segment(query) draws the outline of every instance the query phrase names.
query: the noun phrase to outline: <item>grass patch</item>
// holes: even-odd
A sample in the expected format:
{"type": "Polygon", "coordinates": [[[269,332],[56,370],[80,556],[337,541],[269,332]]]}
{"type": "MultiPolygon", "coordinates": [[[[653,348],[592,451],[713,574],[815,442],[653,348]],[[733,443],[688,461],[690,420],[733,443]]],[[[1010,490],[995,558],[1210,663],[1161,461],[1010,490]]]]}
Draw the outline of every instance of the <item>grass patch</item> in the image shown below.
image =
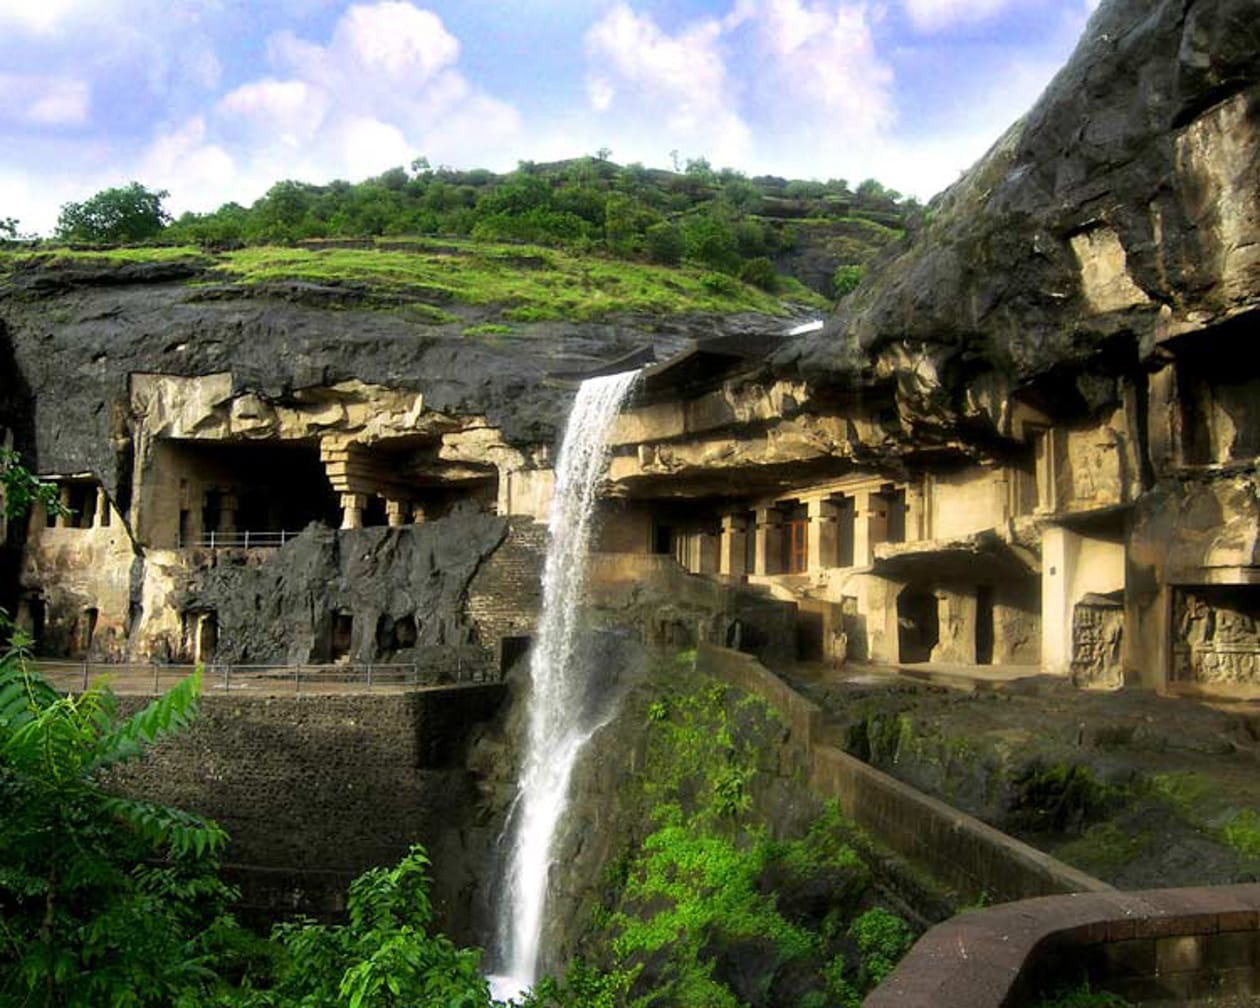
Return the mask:
{"type": "Polygon", "coordinates": [[[1260,814],[1249,808],[1243,808],[1232,816],[1222,827],[1221,834],[1223,841],[1240,856],[1251,859],[1260,858],[1260,814]]]}
{"type": "Polygon", "coordinates": [[[1152,794],[1165,802],[1184,818],[1197,822],[1202,816],[1203,807],[1213,796],[1213,786],[1208,780],[1192,772],[1174,772],[1152,775],[1146,780],[1152,794]]]}
{"type": "MultiPolygon", "coordinates": [[[[219,259],[221,271],[244,284],[296,279],[326,283],[351,282],[367,284],[400,293],[419,289],[438,300],[473,305],[502,305],[511,321],[596,320],[628,313],[661,314],[755,312],[779,316],[789,311],[785,302],[732,278],[720,285],[713,284],[706,273],[588,256],[529,246],[503,246],[447,239],[439,243],[416,242],[413,251],[349,249],[308,250],[261,247],[228,252],[219,259]]],[[[814,294],[811,299],[821,308],[826,303],[814,294]]]]}
{"type": "Polygon", "coordinates": [[[1126,864],[1137,859],[1152,838],[1152,833],[1145,831],[1133,834],[1123,829],[1115,820],[1108,820],[1089,827],[1082,835],[1057,850],[1054,854],[1062,860],[1087,872],[1106,874],[1121,868],[1126,864]]]}
{"type": "MultiPolygon", "coordinates": [[[[507,245],[446,238],[439,240],[417,239],[404,243],[392,238],[385,247],[319,249],[257,246],[209,255],[194,247],[142,247],[89,251],[62,249],[0,252],[0,271],[10,271],[23,264],[73,262],[161,262],[196,259],[215,269],[222,279],[248,285],[292,281],[332,285],[359,284],[387,296],[410,296],[421,302],[503,307],[506,318],[516,322],[564,320],[596,321],[628,313],[658,315],[689,313],[722,314],[749,312],[779,316],[790,313],[789,302],[735,279],[685,267],[673,268],[527,245],[507,245]]],[[[791,305],[827,308],[826,299],[796,286],[790,290],[791,305]]]]}
{"type": "Polygon", "coordinates": [[[466,337],[474,337],[504,335],[510,335],[514,331],[512,326],[495,323],[483,323],[466,327],[462,334],[466,337]]]}

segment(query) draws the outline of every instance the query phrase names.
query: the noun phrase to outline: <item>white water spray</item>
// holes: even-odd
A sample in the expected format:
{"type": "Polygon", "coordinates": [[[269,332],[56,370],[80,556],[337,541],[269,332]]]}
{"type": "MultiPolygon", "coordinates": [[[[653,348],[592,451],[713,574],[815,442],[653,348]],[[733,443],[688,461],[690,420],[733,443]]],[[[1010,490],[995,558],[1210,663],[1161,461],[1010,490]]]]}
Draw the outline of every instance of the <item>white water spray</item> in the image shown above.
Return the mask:
{"type": "Polygon", "coordinates": [[[581,606],[595,492],[606,465],[609,432],[638,371],[586,380],[581,384],[568,421],[558,459],[543,580],[542,610],[529,664],[532,686],[521,775],[512,821],[512,845],[499,914],[499,969],[502,974],[490,978],[496,998],[511,998],[524,991],[535,982],[551,852],[556,829],[567,805],[570,776],[578,753],[603,720],[583,718],[585,673],[575,662],[577,614],[581,606]]]}

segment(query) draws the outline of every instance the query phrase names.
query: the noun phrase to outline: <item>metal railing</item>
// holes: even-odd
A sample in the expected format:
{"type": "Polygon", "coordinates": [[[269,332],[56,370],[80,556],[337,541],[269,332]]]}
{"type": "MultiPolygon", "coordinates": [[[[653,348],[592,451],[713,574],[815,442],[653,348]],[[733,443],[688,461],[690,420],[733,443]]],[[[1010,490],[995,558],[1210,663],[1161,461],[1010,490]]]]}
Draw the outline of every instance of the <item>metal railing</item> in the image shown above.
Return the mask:
{"type": "MultiPolygon", "coordinates": [[[[472,660],[458,653],[443,663],[359,663],[270,665],[211,663],[203,665],[203,690],[207,692],[238,691],[349,692],[396,689],[410,689],[491,681],[490,664],[479,656],[472,660]]],[[[83,690],[102,680],[118,693],[160,693],[194,672],[195,664],[73,662],[38,659],[31,664],[57,688],[67,692],[83,690]]]]}
{"type": "Polygon", "coordinates": [[[210,532],[197,537],[183,538],[179,539],[179,548],[260,548],[277,548],[300,535],[298,531],[246,531],[210,532]]]}

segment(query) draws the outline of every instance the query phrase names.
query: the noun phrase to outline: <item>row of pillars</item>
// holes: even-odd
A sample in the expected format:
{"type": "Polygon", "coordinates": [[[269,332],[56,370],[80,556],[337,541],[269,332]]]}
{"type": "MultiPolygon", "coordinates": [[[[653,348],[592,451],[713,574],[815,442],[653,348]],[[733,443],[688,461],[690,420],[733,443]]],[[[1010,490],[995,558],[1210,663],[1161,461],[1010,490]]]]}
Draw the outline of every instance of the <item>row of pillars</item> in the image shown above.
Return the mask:
{"type": "Polygon", "coordinates": [[[723,514],[717,545],[716,572],[725,575],[767,575],[789,573],[814,573],[830,567],[868,567],[873,561],[875,544],[887,541],[904,541],[911,530],[912,518],[917,533],[917,510],[913,501],[907,501],[905,491],[885,487],[875,490],[807,499],[798,509],[799,518],[782,506],[763,506],[750,512],[723,514]],[[803,534],[804,544],[794,538],[803,534]]]}
{"type": "Polygon", "coordinates": [[[104,488],[99,486],[95,487],[95,500],[90,522],[83,524],[84,515],[73,511],[74,496],[71,483],[62,483],[59,490],[59,499],[62,512],[55,517],[54,528],[104,528],[110,525],[108,500],[104,488]]]}
{"type": "MultiPolygon", "coordinates": [[[[396,499],[386,498],[385,503],[386,522],[389,527],[400,527],[407,524],[423,524],[427,518],[424,505],[396,499]]],[[[363,515],[368,503],[369,495],[360,493],[342,493],[340,499],[342,514],[341,529],[357,529],[363,527],[363,515]]]]}

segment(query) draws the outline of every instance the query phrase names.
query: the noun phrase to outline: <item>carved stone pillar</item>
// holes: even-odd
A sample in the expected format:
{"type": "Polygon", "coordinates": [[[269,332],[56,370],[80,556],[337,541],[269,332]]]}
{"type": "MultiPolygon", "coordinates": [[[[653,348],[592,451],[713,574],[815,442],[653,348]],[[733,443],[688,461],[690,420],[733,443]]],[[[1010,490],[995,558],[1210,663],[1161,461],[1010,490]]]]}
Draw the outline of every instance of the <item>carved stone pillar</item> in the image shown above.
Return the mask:
{"type": "Polygon", "coordinates": [[[59,500],[61,507],[61,512],[56,516],[55,523],[55,528],[65,528],[72,527],[72,523],[74,518],[70,511],[71,503],[71,493],[69,485],[63,483],[59,490],[59,500]]]}
{"type": "Polygon", "coordinates": [[[93,525],[97,528],[101,528],[108,527],[110,523],[109,518],[109,507],[107,497],[103,487],[97,487],[95,508],[93,525]]]}
{"type": "Polygon", "coordinates": [[[782,548],[782,512],[773,507],[757,508],[756,513],[754,574],[763,575],[778,573],[781,565],[780,560],[782,548]]]}
{"type": "Polygon", "coordinates": [[[236,523],[238,503],[235,494],[224,492],[220,499],[220,507],[218,527],[217,532],[231,534],[237,531],[236,523]]]}
{"type": "Polygon", "coordinates": [[[363,511],[366,505],[366,494],[344,493],[341,497],[342,518],[341,529],[357,529],[363,527],[363,511]]]}
{"type": "Polygon", "coordinates": [[[816,573],[835,564],[837,527],[835,505],[825,497],[807,500],[808,517],[809,521],[807,537],[807,573],[816,573]]]}
{"type": "Polygon", "coordinates": [[[747,547],[746,543],[748,532],[746,520],[741,516],[728,514],[722,517],[719,563],[719,573],[728,576],[742,576],[747,573],[746,566],[747,547]]]}
{"type": "Polygon", "coordinates": [[[403,525],[407,506],[406,502],[399,500],[387,499],[385,506],[388,527],[399,527],[403,525]]]}

